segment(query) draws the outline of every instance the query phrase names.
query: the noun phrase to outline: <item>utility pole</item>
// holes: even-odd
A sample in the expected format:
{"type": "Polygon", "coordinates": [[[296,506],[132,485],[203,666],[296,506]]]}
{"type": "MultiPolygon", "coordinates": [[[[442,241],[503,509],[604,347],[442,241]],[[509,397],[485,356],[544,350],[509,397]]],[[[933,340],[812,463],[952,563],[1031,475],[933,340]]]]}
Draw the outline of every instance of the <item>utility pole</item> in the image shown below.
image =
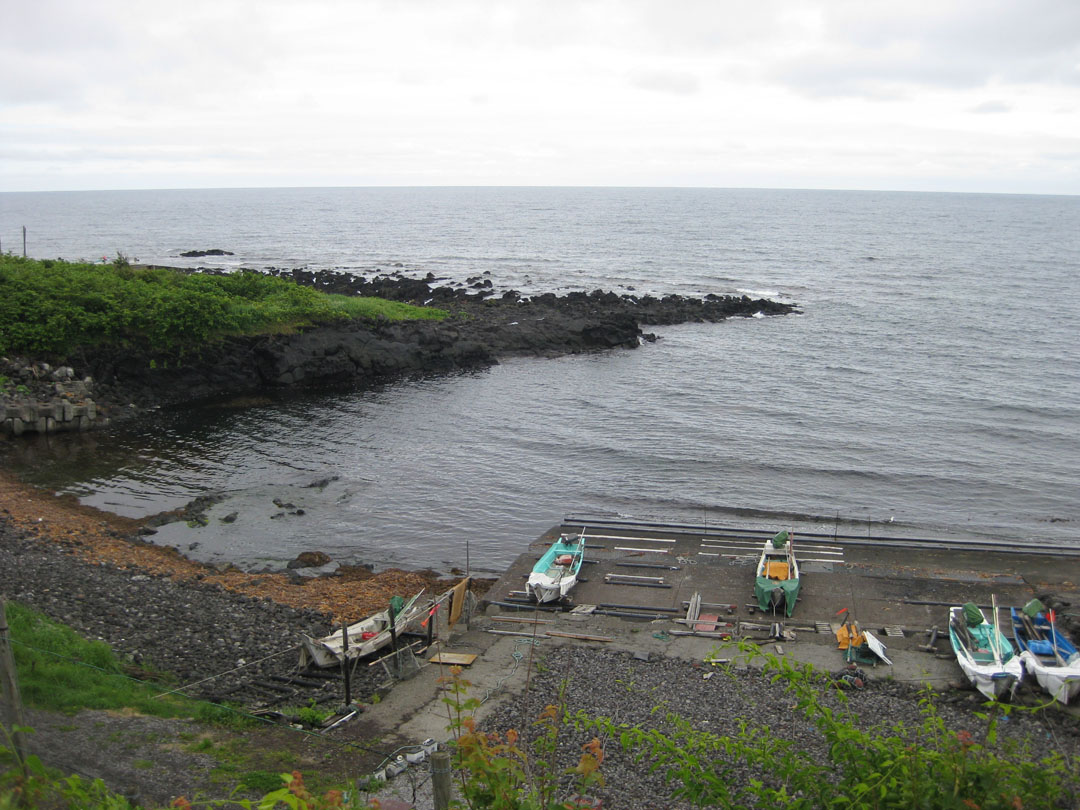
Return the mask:
{"type": "Polygon", "coordinates": [[[6,608],[4,600],[0,596],[0,721],[9,732],[14,746],[16,757],[20,763],[25,761],[25,754],[21,733],[16,729],[25,725],[23,719],[14,660],[9,641],[9,628],[6,618],[6,608]]]}

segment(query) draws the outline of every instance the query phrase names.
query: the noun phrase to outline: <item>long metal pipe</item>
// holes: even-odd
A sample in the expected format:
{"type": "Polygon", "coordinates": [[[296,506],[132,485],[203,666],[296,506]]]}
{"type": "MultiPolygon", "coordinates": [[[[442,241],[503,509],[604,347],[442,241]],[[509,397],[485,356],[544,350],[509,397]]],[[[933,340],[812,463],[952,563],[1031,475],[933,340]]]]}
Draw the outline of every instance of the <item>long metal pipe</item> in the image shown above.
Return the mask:
{"type": "MultiPolygon", "coordinates": [[[[991,551],[1003,553],[1032,554],[1055,557],[1080,557],[1080,546],[1070,547],[1050,546],[1032,541],[986,540],[967,539],[896,537],[869,538],[864,535],[852,535],[802,531],[796,533],[802,544],[811,545],[820,542],[833,542],[842,541],[845,546],[894,547],[902,548],[923,547],[963,551],[991,551]]],[[[589,519],[588,525],[595,527],[617,526],[640,531],[661,530],[676,534],[694,534],[703,538],[745,540],[749,537],[765,539],[771,534],[766,530],[759,530],[736,527],[709,527],[678,523],[662,523],[593,519],[589,519]]],[[[563,519],[562,527],[567,528],[583,524],[572,515],[563,519]]]]}

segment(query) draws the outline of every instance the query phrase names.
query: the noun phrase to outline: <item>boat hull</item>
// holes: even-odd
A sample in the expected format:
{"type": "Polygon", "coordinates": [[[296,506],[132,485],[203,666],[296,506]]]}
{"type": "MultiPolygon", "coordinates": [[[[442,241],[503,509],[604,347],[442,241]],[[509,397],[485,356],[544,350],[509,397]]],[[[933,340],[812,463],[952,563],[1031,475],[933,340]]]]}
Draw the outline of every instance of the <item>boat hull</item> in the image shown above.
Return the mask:
{"type": "Polygon", "coordinates": [[[1080,654],[1074,644],[1047,621],[1043,612],[1026,621],[1015,607],[1011,611],[1014,634],[1025,671],[1034,677],[1041,688],[1061,704],[1066,705],[1076,700],[1080,693],[1080,654]],[[1037,635],[1031,638],[1032,631],[1037,635]]]}
{"type": "Polygon", "coordinates": [[[959,666],[971,684],[988,699],[1007,700],[1011,698],[1022,680],[1024,672],[1020,658],[1015,654],[1011,644],[1003,634],[984,620],[978,625],[970,626],[965,622],[963,606],[950,607],[950,638],[959,666]],[[963,628],[967,632],[968,638],[963,637],[963,628]]]}
{"type": "Polygon", "coordinates": [[[1080,693],[1080,661],[1071,666],[1048,666],[1042,663],[1037,656],[1028,651],[1020,652],[1020,658],[1026,671],[1034,676],[1041,688],[1062,705],[1066,705],[1076,700],[1080,693]]]}

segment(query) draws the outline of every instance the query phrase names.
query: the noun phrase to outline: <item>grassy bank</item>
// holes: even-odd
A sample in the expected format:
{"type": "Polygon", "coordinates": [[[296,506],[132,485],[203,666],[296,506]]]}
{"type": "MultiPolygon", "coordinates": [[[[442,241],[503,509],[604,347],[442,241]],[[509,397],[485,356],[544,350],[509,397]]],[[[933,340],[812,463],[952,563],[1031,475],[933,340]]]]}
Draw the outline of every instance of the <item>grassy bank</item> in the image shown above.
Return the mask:
{"type": "MultiPolygon", "coordinates": [[[[169,765],[163,753],[169,747],[204,756],[215,763],[202,780],[203,789],[225,796],[241,790],[252,796],[282,788],[281,775],[301,766],[326,768],[327,774],[314,773],[309,776],[309,788],[322,792],[346,786],[350,781],[342,769],[329,766],[340,754],[340,743],[316,745],[322,741],[306,733],[268,723],[234,709],[167,692],[176,686],[167,674],[159,676],[123,662],[105,642],[86,639],[69,627],[19,603],[7,602],[6,614],[21,696],[27,709],[42,709],[70,715],[70,723],[60,727],[63,734],[75,733],[79,723],[92,725],[101,745],[127,761],[133,773],[169,765]],[[139,716],[191,719],[197,723],[134,731],[134,738],[106,722],[106,715],[96,714],[86,721],[75,717],[86,709],[104,710],[116,718],[139,716]]],[[[65,775],[32,757],[17,758],[8,731],[0,725],[0,810],[18,807],[69,807],[84,810],[119,810],[131,807],[127,800],[109,790],[100,780],[65,775]]],[[[326,714],[311,707],[282,707],[282,712],[313,715],[312,722],[324,719],[326,714]]],[[[236,801],[206,802],[206,806],[255,806],[237,797],[236,801]]],[[[32,730],[23,736],[30,742],[37,736],[32,730]]],[[[190,774],[193,784],[200,777],[190,774]]],[[[196,790],[192,783],[185,790],[196,790]]]]}
{"type": "Polygon", "coordinates": [[[227,335],[245,335],[291,331],[314,324],[354,319],[416,320],[445,318],[447,312],[378,299],[332,295],[282,279],[248,271],[225,275],[188,274],[170,269],[131,268],[122,258],[110,265],[71,263],[59,260],[35,260],[0,254],[0,353],[64,356],[77,347],[106,344],[133,345],[156,351],[182,351],[227,335]]]}
{"type": "Polygon", "coordinates": [[[178,695],[159,696],[173,687],[166,682],[145,680],[150,673],[127,668],[105,642],[87,640],[70,628],[18,603],[7,603],[6,615],[10,627],[21,695],[27,706],[72,714],[83,709],[131,709],[143,714],[161,717],[194,717],[212,721],[220,710],[210,705],[178,695]]]}

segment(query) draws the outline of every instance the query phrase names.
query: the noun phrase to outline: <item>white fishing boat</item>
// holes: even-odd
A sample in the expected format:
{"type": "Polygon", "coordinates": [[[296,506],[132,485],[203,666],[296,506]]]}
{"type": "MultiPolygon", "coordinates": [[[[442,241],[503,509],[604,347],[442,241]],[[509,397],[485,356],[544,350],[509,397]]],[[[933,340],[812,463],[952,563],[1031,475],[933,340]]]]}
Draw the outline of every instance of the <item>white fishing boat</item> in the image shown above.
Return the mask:
{"type": "MultiPolygon", "coordinates": [[[[300,668],[312,666],[322,668],[340,665],[346,658],[352,660],[366,656],[389,644],[392,638],[390,630],[390,607],[347,627],[345,636],[340,628],[335,632],[318,639],[301,635],[300,668]],[[348,644],[347,654],[345,648],[346,636],[348,644]]],[[[422,590],[406,602],[395,597],[401,603],[394,607],[394,632],[399,634],[408,629],[409,625],[426,613],[427,603],[419,603],[422,590]]]]}
{"type": "Polygon", "coordinates": [[[551,602],[564,598],[576,583],[583,560],[585,545],[585,531],[577,535],[562,535],[541,557],[534,566],[527,582],[527,589],[538,602],[551,602]]]}
{"type": "Polygon", "coordinates": [[[1080,652],[1070,639],[1057,629],[1053,611],[1044,612],[1043,605],[1037,600],[1033,600],[1020,611],[1015,608],[1011,609],[1014,637],[1020,651],[1019,656],[1027,673],[1034,675],[1040,686],[1056,700],[1063,704],[1068,704],[1080,694],[1080,652]]]}
{"type": "Polygon", "coordinates": [[[988,622],[981,609],[971,602],[961,606],[951,607],[949,611],[949,635],[959,665],[971,683],[989,699],[1006,700],[1011,698],[1023,678],[1023,667],[1011,644],[998,627],[995,604],[993,623],[988,622]]]}

